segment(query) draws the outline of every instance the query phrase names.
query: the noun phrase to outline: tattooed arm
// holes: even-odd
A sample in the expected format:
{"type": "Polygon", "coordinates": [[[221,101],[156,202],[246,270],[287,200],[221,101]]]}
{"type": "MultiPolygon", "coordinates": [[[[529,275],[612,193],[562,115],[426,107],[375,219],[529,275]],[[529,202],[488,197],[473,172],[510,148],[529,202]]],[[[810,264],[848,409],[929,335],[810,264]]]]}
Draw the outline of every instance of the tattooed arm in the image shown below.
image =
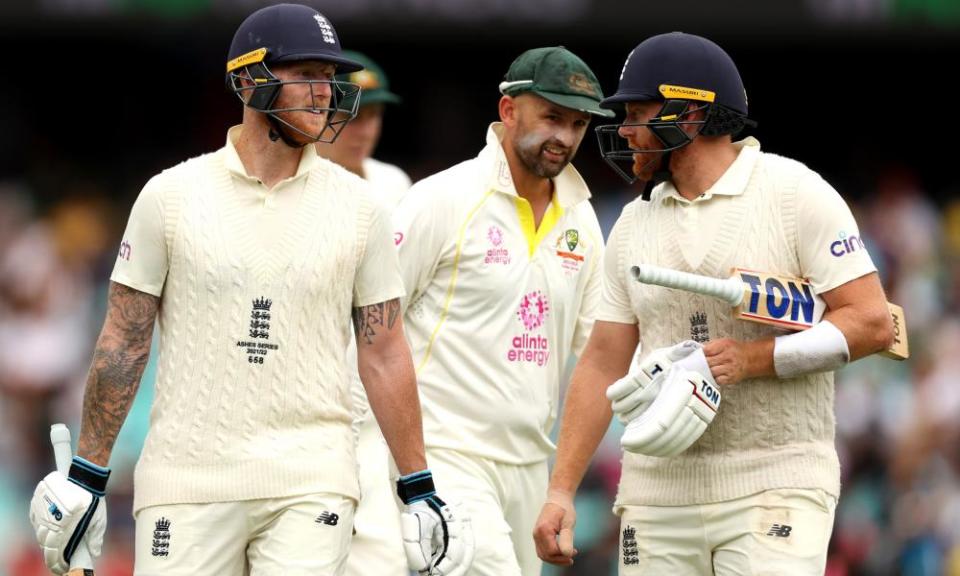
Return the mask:
{"type": "Polygon", "coordinates": [[[96,346],[85,389],[81,429],[78,447],[78,455],[98,465],[107,466],[114,443],[135,397],[149,354],[154,324],[159,304],[159,298],[111,281],[106,318],[96,346]]]}
{"type": "Polygon", "coordinates": [[[353,309],[353,318],[358,350],[358,365],[359,373],[374,413],[401,474],[407,474],[425,469],[426,465],[423,442],[421,414],[414,369],[408,345],[404,338],[399,298],[353,309]]]}

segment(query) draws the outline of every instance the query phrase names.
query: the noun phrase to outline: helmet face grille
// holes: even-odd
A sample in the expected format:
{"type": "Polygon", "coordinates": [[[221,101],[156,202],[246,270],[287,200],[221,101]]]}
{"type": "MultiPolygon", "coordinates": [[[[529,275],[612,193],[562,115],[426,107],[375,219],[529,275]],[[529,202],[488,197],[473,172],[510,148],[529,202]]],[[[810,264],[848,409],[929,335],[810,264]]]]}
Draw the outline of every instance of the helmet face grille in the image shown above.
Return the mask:
{"type": "Polygon", "coordinates": [[[276,129],[288,144],[292,144],[293,140],[287,131],[296,132],[308,141],[297,145],[301,146],[311,142],[334,142],[346,123],[356,117],[359,105],[360,85],[335,79],[325,80],[281,80],[274,75],[265,63],[258,62],[248,65],[228,74],[230,88],[238,97],[245,106],[267,115],[276,129]],[[309,107],[284,108],[276,108],[276,102],[283,86],[299,84],[312,86],[318,84],[328,84],[331,89],[331,97],[328,103],[323,106],[314,98],[309,107]],[[286,112],[305,112],[315,114],[323,114],[326,118],[323,129],[317,134],[310,134],[298,128],[277,115],[286,112]]]}

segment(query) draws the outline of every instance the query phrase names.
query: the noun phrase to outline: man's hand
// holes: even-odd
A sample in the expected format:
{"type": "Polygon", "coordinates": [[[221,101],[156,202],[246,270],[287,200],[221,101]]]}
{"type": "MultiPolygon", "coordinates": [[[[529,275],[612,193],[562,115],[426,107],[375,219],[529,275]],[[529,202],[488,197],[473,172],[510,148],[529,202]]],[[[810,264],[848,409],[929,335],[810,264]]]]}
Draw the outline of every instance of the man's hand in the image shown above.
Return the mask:
{"type": "Polygon", "coordinates": [[[92,558],[96,559],[100,555],[106,526],[106,504],[102,497],[110,471],[80,458],[74,458],[68,478],[56,470],[47,475],[36,487],[30,506],[30,518],[47,567],[53,574],[65,574],[75,551],[84,539],[92,558]]]}
{"type": "Polygon", "coordinates": [[[547,500],[543,506],[535,527],[533,535],[535,541],[537,553],[541,560],[555,565],[568,566],[573,564],[573,558],[578,552],[573,546],[576,514],[572,495],[558,490],[549,490],[547,500]]]}
{"type": "Polygon", "coordinates": [[[743,342],[727,338],[708,341],[704,346],[703,350],[708,365],[717,384],[724,386],[734,385],[745,379],[774,374],[773,369],[773,339],[748,342],[743,342]]]}
{"type": "Polygon", "coordinates": [[[474,541],[470,520],[461,513],[454,513],[448,505],[436,495],[431,471],[426,470],[400,477],[397,482],[397,492],[406,509],[401,515],[401,531],[409,568],[425,576],[463,576],[468,573],[474,554],[474,541]]]}

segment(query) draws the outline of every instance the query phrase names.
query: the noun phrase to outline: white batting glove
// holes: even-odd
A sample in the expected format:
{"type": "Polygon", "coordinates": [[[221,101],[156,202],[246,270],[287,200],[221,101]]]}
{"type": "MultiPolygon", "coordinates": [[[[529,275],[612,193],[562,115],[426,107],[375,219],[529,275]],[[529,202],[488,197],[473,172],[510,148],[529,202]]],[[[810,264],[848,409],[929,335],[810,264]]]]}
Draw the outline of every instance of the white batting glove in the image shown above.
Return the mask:
{"type": "Polygon", "coordinates": [[[110,471],[75,456],[68,477],[56,471],[49,474],[38,484],[31,500],[29,516],[47,568],[56,575],[68,572],[73,554],[84,539],[93,560],[100,555],[106,526],[106,503],[103,497],[106,484],[110,471]]]}
{"type": "Polygon", "coordinates": [[[719,408],[721,400],[720,391],[712,377],[693,370],[688,370],[677,362],[655,380],[661,385],[658,395],[641,415],[628,423],[621,439],[621,445],[625,451],[651,456],[670,457],[681,454],[700,438],[714,418],[719,408]]]}
{"type": "Polygon", "coordinates": [[[401,531],[409,568],[424,576],[462,576],[468,573],[474,554],[474,540],[470,520],[462,512],[457,513],[436,495],[431,471],[426,470],[400,477],[397,482],[397,491],[406,508],[401,517],[401,531]]]}
{"type": "Polygon", "coordinates": [[[625,425],[639,417],[648,407],[660,392],[660,382],[657,377],[664,374],[675,362],[683,365],[686,358],[698,354],[703,360],[702,366],[697,358],[691,358],[687,363],[689,369],[702,370],[706,363],[702,350],[702,345],[696,342],[687,340],[673,346],[657,349],[652,352],[641,361],[639,356],[635,357],[630,372],[622,378],[616,381],[607,388],[606,395],[614,412],[620,421],[625,425]]]}

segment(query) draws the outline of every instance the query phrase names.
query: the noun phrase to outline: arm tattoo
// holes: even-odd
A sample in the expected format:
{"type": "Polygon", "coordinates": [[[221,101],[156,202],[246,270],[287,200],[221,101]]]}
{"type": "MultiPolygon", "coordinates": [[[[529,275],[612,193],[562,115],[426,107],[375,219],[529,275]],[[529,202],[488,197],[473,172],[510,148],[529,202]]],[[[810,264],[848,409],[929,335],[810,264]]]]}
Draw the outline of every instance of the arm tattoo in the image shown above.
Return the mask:
{"type": "Polygon", "coordinates": [[[398,298],[388,301],[366,306],[358,307],[353,309],[353,322],[358,343],[363,342],[371,345],[378,329],[386,326],[387,330],[392,330],[396,323],[400,313],[400,302],[398,298]]]}
{"type": "Polygon", "coordinates": [[[78,452],[91,461],[107,465],[113,445],[135,397],[149,354],[154,324],[159,304],[159,298],[112,281],[109,292],[107,316],[95,349],[84,396],[82,424],[78,452]]]}

